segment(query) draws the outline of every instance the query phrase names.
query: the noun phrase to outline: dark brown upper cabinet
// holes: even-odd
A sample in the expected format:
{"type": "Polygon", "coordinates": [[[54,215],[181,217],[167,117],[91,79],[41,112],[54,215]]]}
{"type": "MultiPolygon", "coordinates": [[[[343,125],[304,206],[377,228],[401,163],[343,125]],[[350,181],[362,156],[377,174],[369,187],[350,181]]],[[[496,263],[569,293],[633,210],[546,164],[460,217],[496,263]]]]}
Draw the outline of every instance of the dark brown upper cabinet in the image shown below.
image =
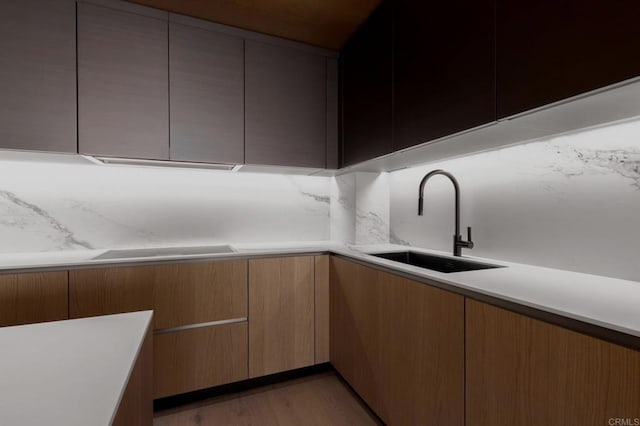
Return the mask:
{"type": "Polygon", "coordinates": [[[76,126],[76,47],[75,0],[32,0],[10,1],[0,1],[0,148],[77,153],[76,126]]]}
{"type": "Polygon", "coordinates": [[[394,0],[394,150],[406,148],[484,124],[495,121],[495,81],[494,77],[495,55],[494,47],[495,37],[494,0],[455,0],[435,2],[426,2],[422,0],[394,0]]]}
{"type": "MultiPolygon", "coordinates": [[[[128,10],[118,10],[86,3],[78,3],[78,144],[80,154],[163,160],[169,159],[169,90],[168,59],[168,16],[165,12],[144,8],[144,14],[133,13],[128,10]]],[[[133,5],[127,8],[136,7],[142,10],[142,6],[133,5]]],[[[123,2],[123,7],[130,4],[123,2]]]]}
{"type": "Polygon", "coordinates": [[[245,162],[249,164],[277,165],[324,168],[326,164],[326,82],[327,66],[325,56],[294,48],[285,47],[253,40],[245,40],[245,162]]]}
{"type": "Polygon", "coordinates": [[[557,0],[520,1],[497,0],[497,91],[498,95],[497,112],[500,119],[614,83],[640,75],[640,24],[640,4],[637,0],[603,1],[557,0]]]}
{"type": "Polygon", "coordinates": [[[222,163],[244,163],[244,43],[242,38],[216,32],[212,30],[171,22],[169,29],[169,70],[170,92],[170,156],[171,160],[222,163]]]}
{"type": "Polygon", "coordinates": [[[390,2],[384,2],[352,37],[341,52],[340,61],[342,112],[342,166],[350,165],[391,152],[393,148],[392,102],[392,10],[390,2]]]}

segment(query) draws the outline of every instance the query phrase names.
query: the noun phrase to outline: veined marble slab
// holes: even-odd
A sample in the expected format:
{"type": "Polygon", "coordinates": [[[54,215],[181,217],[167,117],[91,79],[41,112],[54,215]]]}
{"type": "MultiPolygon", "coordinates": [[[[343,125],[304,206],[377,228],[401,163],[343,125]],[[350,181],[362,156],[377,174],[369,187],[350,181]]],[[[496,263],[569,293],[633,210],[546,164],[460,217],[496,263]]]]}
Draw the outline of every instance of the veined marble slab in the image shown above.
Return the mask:
{"type": "Polygon", "coordinates": [[[165,246],[192,246],[222,244],[230,240],[241,242],[296,240],[328,240],[330,236],[330,177],[245,173],[220,171],[84,164],[61,164],[30,161],[3,161],[0,154],[0,253],[15,253],[107,249],[120,249],[165,246]]]}
{"type": "Polygon", "coordinates": [[[446,178],[435,176],[427,185],[425,192],[425,211],[422,217],[416,215],[418,187],[421,178],[432,169],[445,169],[457,177],[461,190],[461,228],[464,234],[467,225],[473,227],[474,250],[465,252],[471,255],[640,281],[639,244],[640,236],[640,121],[633,121],[536,142],[389,173],[390,191],[390,242],[449,251],[454,228],[454,206],[452,185],[446,178]]]}

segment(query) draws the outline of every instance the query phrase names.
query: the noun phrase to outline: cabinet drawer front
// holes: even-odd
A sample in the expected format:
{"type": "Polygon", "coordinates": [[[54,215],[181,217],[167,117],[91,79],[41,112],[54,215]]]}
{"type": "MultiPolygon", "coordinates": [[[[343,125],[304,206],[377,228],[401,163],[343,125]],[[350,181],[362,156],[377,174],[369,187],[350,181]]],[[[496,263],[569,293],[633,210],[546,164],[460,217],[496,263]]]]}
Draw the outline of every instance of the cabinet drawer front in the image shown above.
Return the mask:
{"type": "Polygon", "coordinates": [[[153,283],[156,272],[156,268],[152,266],[142,267],[119,267],[69,271],[69,310],[70,318],[77,318],[153,309],[153,283]]]}
{"type": "Polygon", "coordinates": [[[0,327],[67,319],[68,315],[67,272],[50,272],[48,273],[36,273],[0,275],[0,327]]]}
{"type": "Polygon", "coordinates": [[[185,325],[240,318],[245,318],[247,314],[247,260],[238,261],[220,261],[199,263],[159,265],[155,276],[154,295],[155,323],[156,329],[163,329],[177,327],[185,325]]]}
{"type": "Polygon", "coordinates": [[[248,355],[247,322],[233,324],[199,328],[171,333],[158,334],[154,336],[154,397],[159,398],[247,379],[248,375],[247,361],[248,355]]]}

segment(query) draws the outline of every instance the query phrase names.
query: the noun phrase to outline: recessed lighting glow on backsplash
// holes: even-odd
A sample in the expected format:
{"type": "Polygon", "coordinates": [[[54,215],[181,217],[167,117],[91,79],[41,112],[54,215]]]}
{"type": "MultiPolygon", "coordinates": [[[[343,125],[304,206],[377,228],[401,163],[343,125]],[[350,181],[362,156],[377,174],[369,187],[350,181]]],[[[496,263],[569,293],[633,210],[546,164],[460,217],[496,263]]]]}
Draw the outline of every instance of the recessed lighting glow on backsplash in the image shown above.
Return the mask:
{"type": "Polygon", "coordinates": [[[70,159],[78,156],[67,156],[61,162],[0,161],[0,252],[17,252],[157,246],[162,245],[191,245],[236,242],[257,242],[329,239],[329,177],[320,177],[270,174],[238,173],[227,171],[122,166],[102,167],[91,164],[68,164],[70,159]]]}
{"type": "Polygon", "coordinates": [[[459,179],[462,193],[462,223],[473,226],[476,247],[466,254],[632,279],[640,281],[640,265],[637,261],[640,230],[637,217],[640,210],[640,121],[632,121],[586,131],[398,171],[390,174],[390,233],[392,241],[445,250],[450,249],[453,226],[453,192],[448,181],[434,178],[425,197],[425,217],[415,215],[418,182],[430,170],[440,168],[451,172],[459,179]]]}

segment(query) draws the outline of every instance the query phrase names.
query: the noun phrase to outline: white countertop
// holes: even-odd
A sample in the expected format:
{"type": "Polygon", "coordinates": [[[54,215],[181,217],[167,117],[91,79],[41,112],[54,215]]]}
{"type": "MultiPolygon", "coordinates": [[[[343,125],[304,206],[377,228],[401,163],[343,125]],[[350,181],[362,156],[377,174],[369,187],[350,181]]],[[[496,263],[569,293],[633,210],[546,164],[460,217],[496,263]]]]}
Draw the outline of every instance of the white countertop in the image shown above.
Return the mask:
{"type": "Polygon", "coordinates": [[[635,336],[640,338],[640,282],[508,262],[465,256],[468,260],[476,260],[506,267],[453,273],[443,273],[371,256],[364,253],[378,253],[390,251],[410,250],[441,255],[448,255],[442,252],[396,245],[383,245],[381,246],[353,246],[347,249],[333,249],[332,252],[414,275],[420,277],[515,303],[635,336]]]}
{"type": "Polygon", "coordinates": [[[109,425],[116,413],[143,341],[151,322],[152,311],[122,314],[0,328],[0,425],[40,426],[44,425],[65,426],[109,425]]]}
{"type": "Polygon", "coordinates": [[[292,242],[247,244],[230,244],[234,252],[213,255],[163,256],[109,260],[92,258],[104,254],[105,250],[91,250],[71,252],[0,255],[0,270],[21,272],[42,268],[68,268],[82,266],[99,266],[190,259],[211,259],[319,252],[331,252],[410,274],[416,277],[438,282],[581,321],[635,336],[640,338],[640,282],[507,262],[493,259],[476,258],[465,253],[466,259],[483,261],[508,267],[452,273],[442,273],[371,256],[365,253],[408,250],[444,255],[449,254],[437,251],[391,244],[363,246],[352,246],[326,241],[292,242]]]}

